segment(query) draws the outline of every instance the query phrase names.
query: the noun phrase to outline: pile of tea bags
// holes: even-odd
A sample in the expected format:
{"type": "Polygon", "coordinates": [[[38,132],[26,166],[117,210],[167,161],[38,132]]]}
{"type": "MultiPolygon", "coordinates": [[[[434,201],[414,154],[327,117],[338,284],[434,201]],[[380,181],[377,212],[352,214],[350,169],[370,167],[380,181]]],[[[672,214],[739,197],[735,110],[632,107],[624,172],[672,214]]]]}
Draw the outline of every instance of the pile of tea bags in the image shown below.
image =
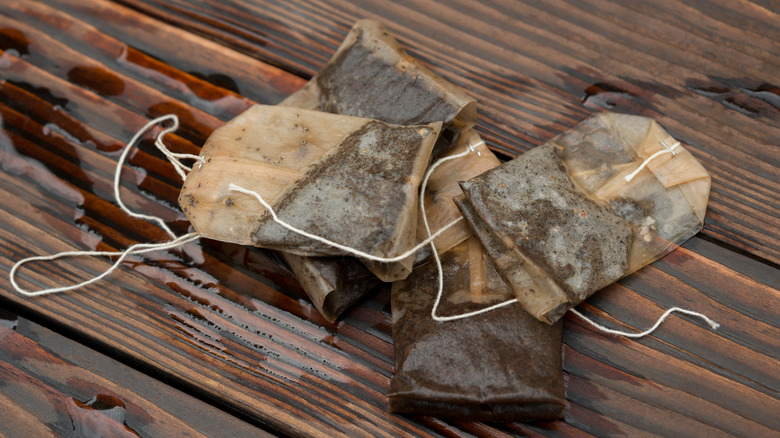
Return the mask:
{"type": "Polygon", "coordinates": [[[587,119],[568,132],[502,165],[475,132],[476,102],[465,93],[413,61],[379,23],[365,20],[357,22],[335,55],[305,87],[277,106],[255,106],[214,132],[201,151],[202,162],[188,175],[178,201],[198,233],[204,237],[278,250],[322,314],[331,321],[381,282],[393,282],[391,299],[396,372],[389,391],[391,412],[484,420],[527,420],[560,418],[565,405],[561,357],[561,315],[594,292],[654,260],[701,229],[709,191],[709,175],[686,150],[650,118],[606,113],[587,119]],[[406,256],[415,245],[429,237],[421,212],[422,205],[432,231],[457,222],[432,242],[441,260],[441,273],[432,259],[431,245],[406,256]],[[256,193],[270,204],[280,220],[321,238],[317,240],[280,225],[255,197],[233,189],[236,185],[256,193]],[[460,315],[513,299],[520,301],[486,313],[449,321],[435,320],[431,314],[460,315]],[[431,162],[471,149],[473,153],[445,162],[432,174],[420,200],[420,184],[431,162]],[[443,286],[440,305],[434,310],[441,275],[443,286]],[[346,247],[372,257],[354,257],[346,247]]]}

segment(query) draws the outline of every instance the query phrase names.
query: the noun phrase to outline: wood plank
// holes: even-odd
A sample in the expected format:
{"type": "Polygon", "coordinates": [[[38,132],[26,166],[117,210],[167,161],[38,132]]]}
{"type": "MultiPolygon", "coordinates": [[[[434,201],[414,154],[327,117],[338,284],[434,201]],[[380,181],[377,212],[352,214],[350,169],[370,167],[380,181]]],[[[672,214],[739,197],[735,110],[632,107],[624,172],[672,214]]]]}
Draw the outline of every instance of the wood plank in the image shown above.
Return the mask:
{"type": "MultiPolygon", "coordinates": [[[[745,1],[726,4],[667,2],[659,6],[640,1],[530,2],[439,2],[410,0],[399,2],[327,0],[313,2],[254,2],[125,0],[120,1],[159,19],[202,34],[231,47],[273,63],[314,74],[327,59],[321,51],[293,50],[300,47],[323,47],[331,54],[355,19],[370,17],[384,21],[411,53],[446,78],[466,89],[480,101],[480,127],[493,147],[513,155],[534,146],[567,129],[594,112],[609,110],[653,117],[689,146],[714,177],[705,235],[777,265],[780,261],[780,239],[774,230],[780,229],[780,203],[776,194],[780,186],[780,154],[776,146],[780,133],[780,88],[776,73],[780,68],[780,12],[745,1]]],[[[86,14],[87,7],[66,6],[86,14]]]]}
{"type": "Polygon", "coordinates": [[[221,83],[241,94],[260,103],[274,104],[299,88],[305,81],[278,68],[235,51],[227,50],[208,39],[152,19],[107,1],[79,2],[71,2],[45,1],[50,5],[55,6],[82,19],[91,25],[110,35],[121,38],[126,44],[160,59],[183,72],[188,72],[212,82],[221,83]],[[101,16],[100,20],[88,19],[95,16],[101,16]]]}
{"type": "MultiPolygon", "coordinates": [[[[103,65],[106,70],[117,72],[148,84],[157,84],[158,90],[192,106],[209,112],[223,120],[231,118],[250,106],[253,102],[229,89],[214,85],[189,73],[172,68],[166,64],[109,35],[101,32],[89,24],[79,20],[52,7],[38,2],[24,2],[26,3],[0,5],[7,17],[12,18],[17,22],[10,28],[20,32],[20,27],[27,23],[26,33],[13,32],[13,35],[5,35],[6,48],[30,55],[26,58],[32,62],[48,60],[34,51],[47,48],[39,48],[40,44],[36,44],[36,36],[40,35],[53,37],[71,50],[79,52],[76,56],[82,62],[93,63],[92,58],[103,65]]],[[[72,65],[76,59],[69,58],[62,61],[72,65]]],[[[292,81],[300,83],[300,79],[291,76],[292,81]]],[[[82,75],[82,78],[95,79],[88,76],[82,75]]]]}
{"type": "MultiPolygon", "coordinates": [[[[0,193],[6,209],[0,213],[0,264],[5,272],[19,258],[77,248],[120,249],[138,241],[162,241],[167,237],[155,226],[129,218],[114,204],[110,186],[117,150],[150,115],[147,109],[164,102],[184,115],[182,135],[168,137],[176,150],[194,152],[212,128],[255,101],[272,103],[304,83],[290,71],[313,72],[325,61],[357,14],[385,14],[392,30],[433,68],[482,97],[486,118],[480,126],[498,149],[517,152],[562,132],[599,106],[615,102],[617,109],[663,116],[675,131],[716,143],[695,151],[717,177],[706,238],[740,248],[757,243],[751,256],[770,261],[775,217],[762,211],[776,205],[774,150],[767,146],[778,126],[770,116],[725,118],[733,110],[712,98],[687,89],[678,77],[654,68],[643,74],[618,62],[629,46],[646,50],[636,57],[639,66],[658,61],[665,51],[644,46],[647,35],[631,40],[629,28],[643,31],[641,20],[621,25],[608,36],[628,41],[610,44],[616,54],[600,54],[586,46],[589,24],[567,11],[558,19],[577,27],[558,37],[543,27],[556,17],[542,5],[519,10],[499,6],[457,5],[476,18],[514,16],[488,32],[471,22],[453,23],[464,14],[447,5],[435,19],[419,3],[366,3],[358,10],[346,3],[293,3],[293,10],[276,3],[133,2],[142,14],[102,0],[0,3],[2,25],[19,33],[5,33],[0,96],[4,133],[0,138],[0,193]],[[581,90],[601,79],[618,82],[631,93],[608,91],[582,102],[581,90]],[[651,81],[641,84],[601,70],[567,70],[562,61],[593,67],[599,57],[630,77],[651,81]],[[515,35],[519,29],[534,30],[523,42],[540,44],[540,48],[522,47],[515,41],[501,49],[497,39],[515,35]],[[149,16],[164,7],[164,20],[187,16],[194,34],[149,16]],[[126,83],[123,94],[114,94],[97,79],[106,76],[126,83]],[[681,95],[651,94],[645,88],[668,82],[681,95]],[[67,74],[81,65],[108,75],[67,74]],[[744,149],[726,153],[726,139],[745,143],[744,149]],[[700,134],[711,116],[719,125],[716,133],[700,134]],[[456,57],[448,44],[461,40],[463,53],[456,57]],[[151,37],[139,33],[136,28],[152,29],[151,37]],[[548,61],[541,46],[555,54],[548,61]],[[249,25],[235,19],[238,10],[249,25]]],[[[482,436],[514,435],[577,436],[587,433],[665,434],[707,430],[715,434],[766,435],[780,429],[773,414],[778,408],[778,310],[780,272],[775,268],[695,237],[686,247],[595,296],[584,309],[609,325],[644,328],[669,306],[682,305],[707,313],[724,325],[715,333],[695,320],[673,317],[655,336],[635,342],[603,336],[567,316],[565,359],[570,404],[565,422],[495,425],[389,415],[385,393],[392,373],[391,324],[387,292],[372,297],[335,324],[328,324],[305,299],[295,279],[266,251],[209,241],[131,261],[106,281],[73,293],[27,300],[11,292],[6,275],[0,282],[0,298],[72,330],[91,345],[141,364],[190,392],[224,402],[229,409],[274,429],[309,436],[357,435],[482,436]],[[652,424],[637,413],[662,417],[672,424],[652,424]]],[[[696,46],[729,48],[728,59],[755,59],[772,67],[773,36],[730,31],[711,41],[705,30],[717,20],[734,21],[718,13],[729,5],[689,9],[678,19],[665,4],[655,21],[702,19],[702,24],[681,32],[665,26],[674,59],[665,63],[683,73],[703,68],[733,73],[721,60],[687,53],[683,41],[693,34],[696,46]],[[757,48],[734,54],[753,37],[757,48]]],[[[163,216],[182,234],[189,227],[176,207],[179,178],[146,139],[124,175],[123,194],[131,208],[163,216]]],[[[82,259],[24,269],[24,284],[42,286],[76,282],[107,269],[106,260],[82,259]]],[[[763,67],[752,63],[746,71],[760,76],[763,67]]],[[[625,7],[652,14],[633,2],[625,7]]]]}
{"type": "Polygon", "coordinates": [[[5,324],[0,324],[0,374],[4,383],[0,386],[0,400],[4,407],[1,414],[0,434],[11,437],[88,435],[97,436],[219,436],[227,434],[238,436],[272,436],[267,433],[201,401],[26,319],[5,314],[5,324]],[[7,326],[12,320],[14,329],[7,326]]]}

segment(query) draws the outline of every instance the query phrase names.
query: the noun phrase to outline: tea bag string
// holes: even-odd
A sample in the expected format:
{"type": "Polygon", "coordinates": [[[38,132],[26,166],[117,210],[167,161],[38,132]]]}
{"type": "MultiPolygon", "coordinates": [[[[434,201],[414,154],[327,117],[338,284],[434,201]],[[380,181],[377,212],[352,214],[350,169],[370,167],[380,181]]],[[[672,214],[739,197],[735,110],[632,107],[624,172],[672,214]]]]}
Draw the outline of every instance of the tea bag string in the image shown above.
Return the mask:
{"type": "Polygon", "coordinates": [[[83,287],[98,281],[111,274],[128,256],[148,253],[176,248],[196,240],[200,237],[197,233],[189,233],[168,242],[147,244],[143,243],[134,244],[123,251],[67,251],[47,256],[39,256],[29,257],[19,261],[12,268],[9,274],[9,278],[10,282],[16,291],[26,296],[31,297],[73,290],[83,287]],[[16,273],[21,266],[29,262],[38,261],[52,261],[60,258],[71,257],[79,257],[81,256],[119,256],[112,266],[102,273],[90,279],[74,285],[44,289],[35,291],[29,291],[22,288],[18,284],[15,278],[16,273]]]}
{"type": "Polygon", "coordinates": [[[114,195],[120,208],[126,213],[132,217],[146,220],[157,224],[173,238],[176,239],[176,236],[169,228],[161,218],[134,212],[127,207],[122,200],[120,193],[120,179],[123,166],[133,146],[137,143],[141,136],[153,127],[160,123],[170,120],[172,122],[171,126],[162,130],[155,140],[155,145],[164,155],[174,167],[174,168],[184,181],[186,177],[185,170],[190,172],[191,168],[181,163],[180,159],[192,159],[201,163],[203,158],[197,155],[176,153],[171,152],[165,145],[163,140],[166,134],[176,131],[179,126],[179,118],[174,114],[169,114],[154,119],[150,121],[140,129],[136,133],[127,144],[123,150],[118,160],[114,176],[114,195]]]}
{"type": "Polygon", "coordinates": [[[570,312],[576,315],[593,327],[605,333],[631,338],[640,338],[650,334],[657,329],[666,318],[673,313],[677,312],[697,317],[705,321],[711,328],[715,330],[719,328],[720,324],[703,314],[693,311],[678,307],[672,307],[665,311],[652,327],[642,332],[636,333],[626,332],[608,328],[588,318],[574,308],[568,310],[570,312]]]}
{"type": "Polygon", "coordinates": [[[629,182],[653,160],[662,155],[667,153],[671,153],[673,157],[676,156],[675,149],[681,145],[680,141],[676,141],[672,146],[668,146],[665,141],[658,139],[662,146],[663,145],[665,149],[661,149],[644,160],[638,168],[634,170],[631,174],[625,176],[625,180],[629,182]]]}
{"type": "MultiPolygon", "coordinates": [[[[483,309],[453,316],[440,316],[436,314],[441,301],[444,285],[443,270],[439,256],[433,239],[430,243],[433,258],[437,268],[438,278],[436,299],[431,310],[431,318],[439,322],[444,322],[467,318],[491,311],[512,304],[518,300],[514,299],[499,303],[483,309]]],[[[424,196],[429,179],[438,166],[448,161],[464,157],[470,153],[475,152],[479,155],[482,154],[475,148],[485,144],[482,139],[475,145],[469,144],[465,151],[451,156],[445,157],[433,164],[426,173],[421,185],[420,192],[420,207],[423,221],[427,235],[430,236],[431,232],[425,207],[424,196]]]]}
{"type": "Polygon", "coordinates": [[[157,224],[172,237],[173,241],[158,243],[141,243],[135,244],[122,251],[68,251],[46,256],[34,256],[23,259],[14,264],[9,273],[9,279],[12,286],[18,293],[30,297],[74,290],[96,282],[111,274],[129,255],[136,255],[176,248],[196,240],[200,237],[196,232],[177,237],[160,217],[137,213],[130,210],[123,202],[120,193],[120,178],[122,169],[132,147],[136,144],[143,134],[158,124],[167,121],[171,121],[172,125],[162,130],[155,140],[156,147],[161,150],[184,180],[186,176],[182,170],[192,170],[178,160],[183,159],[193,159],[197,161],[203,160],[199,156],[188,154],[173,153],[164,145],[163,140],[165,135],[176,130],[179,125],[178,117],[172,113],[151,120],[134,135],[124,148],[117,162],[113,187],[118,206],[129,216],[146,220],[157,224]],[[16,281],[16,275],[19,269],[26,263],[37,261],[51,261],[62,258],[82,256],[119,256],[112,266],[102,273],[90,279],[74,285],[50,288],[33,291],[24,290],[16,281]]]}
{"type": "Polygon", "coordinates": [[[253,197],[266,208],[272,217],[273,221],[285,228],[295,233],[336,248],[355,256],[369,260],[386,263],[398,262],[412,255],[420,249],[431,243],[434,239],[459,222],[464,219],[461,217],[457,218],[443,227],[435,233],[409,250],[397,256],[391,257],[379,257],[319,236],[300,229],[278,218],[277,214],[270,205],[264,200],[260,194],[255,191],[230,183],[229,190],[246,194],[253,197]]]}

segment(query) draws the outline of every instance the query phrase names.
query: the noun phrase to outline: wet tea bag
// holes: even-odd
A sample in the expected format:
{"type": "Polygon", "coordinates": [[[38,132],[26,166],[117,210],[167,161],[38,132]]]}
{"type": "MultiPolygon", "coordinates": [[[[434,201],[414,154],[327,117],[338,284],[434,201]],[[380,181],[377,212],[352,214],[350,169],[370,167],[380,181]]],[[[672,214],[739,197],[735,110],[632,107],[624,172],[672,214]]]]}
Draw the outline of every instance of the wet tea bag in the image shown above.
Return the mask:
{"type": "MultiPolygon", "coordinates": [[[[437,143],[441,153],[454,153],[469,144],[476,145],[481,141],[472,129],[476,121],[476,102],[456,86],[440,78],[432,72],[416,63],[378,21],[362,20],[356,23],[338,50],[320,72],[304,87],[284,100],[279,105],[366,117],[402,125],[441,121],[445,128],[437,143]],[[472,133],[466,136],[461,135],[462,131],[472,133]]],[[[344,304],[353,302],[360,297],[353,292],[364,285],[367,293],[372,283],[361,266],[351,258],[331,257],[316,260],[289,253],[283,256],[290,267],[299,278],[314,303],[335,301],[344,304]],[[315,273],[322,269],[321,276],[315,273]]],[[[411,271],[413,265],[408,261],[393,263],[363,262],[371,271],[385,282],[406,278],[411,271]]],[[[466,238],[470,233],[464,224],[459,224],[437,239],[437,247],[445,250],[466,238]]],[[[467,179],[499,163],[483,145],[478,162],[466,164],[476,170],[472,173],[462,175],[462,179],[467,179]],[[490,167],[483,164],[490,160],[490,167]]],[[[455,216],[454,204],[450,204],[448,215],[438,214],[434,206],[428,208],[435,230],[455,216]]],[[[416,260],[420,261],[429,255],[427,247],[417,253],[416,260]]],[[[338,315],[320,309],[329,321],[338,315]]],[[[438,199],[428,195],[428,203],[438,205],[438,199]]],[[[431,186],[438,187],[435,174],[430,181],[431,186]]]]}
{"type": "MultiPolygon", "coordinates": [[[[343,310],[349,307],[379,284],[379,280],[356,259],[351,257],[309,257],[281,252],[282,257],[297,277],[314,304],[328,321],[333,322],[343,310]]],[[[454,196],[461,193],[458,182],[469,179],[501,163],[473,130],[460,137],[459,141],[443,154],[443,158],[466,150],[468,144],[473,145],[474,152],[467,157],[460,158],[444,163],[430,176],[424,196],[429,225],[432,230],[439,230],[462,215],[453,201],[454,196]]],[[[441,253],[470,237],[473,233],[466,222],[461,221],[448,229],[434,240],[438,252],[441,253]]],[[[418,207],[417,241],[421,242],[428,237],[418,207]]],[[[415,263],[420,263],[431,256],[430,246],[426,246],[415,253],[415,263]]],[[[411,271],[410,268],[400,279],[406,278],[411,271]]]]}
{"type": "Polygon", "coordinates": [[[281,250],[298,254],[328,256],[345,254],[342,250],[291,231],[275,222],[254,197],[232,190],[232,184],[258,193],[273,207],[280,219],[296,227],[371,255],[390,257],[402,254],[414,246],[417,219],[418,189],[440,129],[441,123],[416,126],[397,126],[374,120],[290,108],[256,105],[215,131],[201,150],[200,161],[187,176],[179,198],[180,205],[195,229],[202,237],[281,250]]]}
{"type": "Polygon", "coordinates": [[[652,119],[637,116],[603,113],[586,120],[571,130],[524,154],[461,185],[464,195],[456,200],[465,217],[481,240],[501,276],[512,289],[521,305],[538,319],[551,323],[557,321],[563,313],[600,289],[671,251],[702,228],[710,184],[710,176],[698,161],[652,119]]]}
{"type": "Polygon", "coordinates": [[[337,51],[323,69],[300,90],[283,101],[283,105],[375,119],[394,124],[405,125],[443,122],[442,137],[439,149],[448,147],[457,140],[459,134],[472,128],[476,122],[476,101],[459,88],[441,78],[415,61],[385,29],[379,22],[365,19],[356,22],[337,51]]]}
{"type": "MultiPolygon", "coordinates": [[[[407,279],[394,283],[391,296],[395,373],[388,393],[391,412],[456,418],[460,420],[498,421],[555,419],[562,417],[565,401],[561,354],[561,322],[550,325],[538,321],[517,305],[506,306],[481,315],[445,322],[436,321],[430,317],[438,289],[438,273],[434,262],[416,268],[407,279]]],[[[512,297],[513,293],[496,272],[491,261],[477,238],[472,237],[441,255],[444,287],[437,313],[441,315],[457,315],[484,308],[512,297]]]]}
{"type": "Polygon", "coordinates": [[[357,259],[352,257],[312,257],[300,256],[285,252],[279,252],[282,258],[294,273],[313,304],[328,322],[333,322],[347,309],[374,289],[382,282],[357,259]]]}

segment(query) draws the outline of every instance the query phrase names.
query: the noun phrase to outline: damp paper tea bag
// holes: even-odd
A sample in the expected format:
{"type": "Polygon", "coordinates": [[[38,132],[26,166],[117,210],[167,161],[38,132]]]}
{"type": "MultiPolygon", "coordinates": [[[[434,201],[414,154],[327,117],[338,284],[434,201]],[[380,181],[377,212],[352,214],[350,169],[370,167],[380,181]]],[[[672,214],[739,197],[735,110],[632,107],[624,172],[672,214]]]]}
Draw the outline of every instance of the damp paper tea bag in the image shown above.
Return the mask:
{"type": "Polygon", "coordinates": [[[571,130],[516,158],[461,184],[464,195],[455,201],[482,242],[501,276],[526,310],[540,320],[550,323],[557,321],[566,311],[600,289],[671,251],[702,228],[710,186],[710,176],[698,161],[652,119],[637,116],[603,113],[583,121],[571,130]]]}
{"type": "MultiPolygon", "coordinates": [[[[328,321],[333,322],[340,313],[364,296],[380,283],[380,280],[356,259],[352,257],[309,257],[280,252],[281,256],[292,270],[309,296],[313,303],[328,321]]],[[[424,197],[429,225],[432,231],[439,230],[461,216],[452,198],[461,193],[458,182],[469,179],[501,163],[472,129],[471,130],[459,137],[459,141],[441,156],[445,157],[464,151],[468,144],[475,145],[474,152],[465,157],[443,163],[429,178],[424,197]]],[[[440,254],[473,235],[466,221],[461,221],[437,237],[434,242],[440,254]]],[[[416,233],[417,242],[425,240],[427,236],[422,219],[420,207],[418,205],[416,233]]],[[[430,256],[430,247],[426,246],[415,253],[415,263],[421,263],[430,256]]],[[[407,271],[403,278],[409,276],[407,271]]]]}
{"type": "Polygon", "coordinates": [[[230,190],[231,183],[256,192],[272,206],[281,220],[322,237],[376,256],[391,257],[399,255],[414,246],[417,220],[418,189],[440,129],[440,123],[416,126],[391,125],[375,120],[281,107],[256,105],[213,132],[200,152],[202,161],[188,174],[179,197],[180,205],[195,229],[202,237],[242,244],[248,244],[305,255],[331,256],[345,254],[342,250],[289,231],[270,219],[268,212],[253,196],[230,190]]]}
{"type": "MultiPolygon", "coordinates": [[[[361,20],[356,23],[338,50],[325,66],[306,86],[283,101],[280,105],[342,114],[363,116],[390,123],[404,125],[442,121],[444,134],[437,141],[438,155],[459,152],[469,144],[476,145],[481,141],[472,128],[476,120],[476,102],[457,87],[416,63],[377,21],[361,20]]],[[[391,263],[365,262],[369,270],[353,257],[309,257],[283,252],[282,257],[294,272],[314,304],[327,320],[334,321],[342,311],[371,290],[379,281],[371,272],[384,282],[407,278],[413,267],[410,261],[391,263]]],[[[426,203],[433,230],[438,229],[459,214],[452,203],[439,203],[443,192],[434,197],[429,189],[426,203]]],[[[459,160],[454,165],[468,167],[469,171],[460,173],[460,180],[468,179],[498,164],[492,153],[482,145],[478,161],[459,160]]],[[[442,252],[464,239],[470,234],[467,226],[461,222],[436,239],[437,248],[442,252]]],[[[430,178],[429,185],[439,190],[439,175],[446,173],[453,174],[453,165],[449,165],[447,169],[442,169],[430,178]]],[[[427,247],[416,254],[415,260],[419,261],[430,255],[427,247]]],[[[455,184],[447,189],[461,192],[455,184]]],[[[418,226],[418,241],[422,240],[418,226]]]]}
{"type": "Polygon", "coordinates": [[[282,105],[369,118],[400,125],[424,124],[439,122],[443,123],[442,136],[446,147],[457,140],[458,135],[471,129],[476,124],[476,101],[459,88],[441,78],[411,58],[379,22],[365,19],[356,22],[329,62],[300,90],[283,101],[282,105]]]}
{"type": "MultiPolygon", "coordinates": [[[[301,89],[280,103],[280,105],[369,118],[400,125],[424,124],[442,122],[442,134],[437,141],[434,159],[458,141],[461,133],[471,130],[476,122],[476,101],[461,90],[415,62],[379,22],[371,20],[361,20],[356,22],[328,63],[301,89]]],[[[365,265],[382,280],[389,282],[404,278],[411,272],[412,263],[408,261],[389,263],[364,261],[365,265]]]]}
{"type": "MultiPolygon", "coordinates": [[[[395,373],[388,392],[390,412],[456,418],[460,420],[500,421],[556,419],[562,416],[565,405],[561,352],[561,322],[550,325],[538,321],[517,305],[505,306],[487,313],[455,321],[439,322],[432,319],[431,314],[438,288],[438,273],[434,262],[416,268],[407,279],[394,283],[391,296],[395,373]]],[[[496,272],[491,261],[477,238],[472,237],[441,255],[444,285],[441,303],[438,308],[438,315],[456,315],[480,309],[511,299],[513,293],[496,272]]]]}

